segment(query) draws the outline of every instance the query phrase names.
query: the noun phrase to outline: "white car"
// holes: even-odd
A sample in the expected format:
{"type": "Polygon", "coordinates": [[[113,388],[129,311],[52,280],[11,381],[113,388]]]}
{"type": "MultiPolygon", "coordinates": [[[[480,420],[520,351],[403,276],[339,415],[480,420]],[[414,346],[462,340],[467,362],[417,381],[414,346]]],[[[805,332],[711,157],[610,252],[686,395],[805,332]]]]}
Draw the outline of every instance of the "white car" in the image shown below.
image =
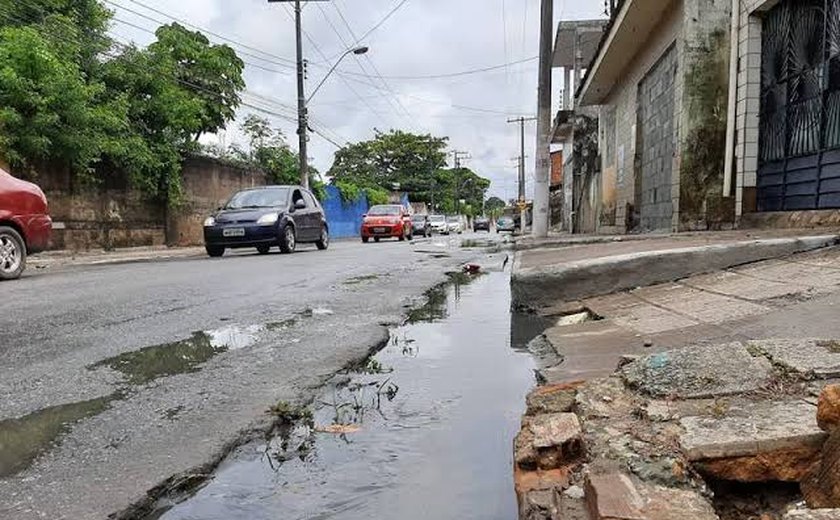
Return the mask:
{"type": "Polygon", "coordinates": [[[457,216],[450,216],[446,218],[447,223],[448,233],[454,233],[461,234],[463,231],[462,223],[461,222],[461,218],[457,216]]]}
{"type": "Polygon", "coordinates": [[[431,215],[429,218],[430,223],[433,234],[449,234],[449,229],[447,221],[445,216],[441,215],[431,215]]]}

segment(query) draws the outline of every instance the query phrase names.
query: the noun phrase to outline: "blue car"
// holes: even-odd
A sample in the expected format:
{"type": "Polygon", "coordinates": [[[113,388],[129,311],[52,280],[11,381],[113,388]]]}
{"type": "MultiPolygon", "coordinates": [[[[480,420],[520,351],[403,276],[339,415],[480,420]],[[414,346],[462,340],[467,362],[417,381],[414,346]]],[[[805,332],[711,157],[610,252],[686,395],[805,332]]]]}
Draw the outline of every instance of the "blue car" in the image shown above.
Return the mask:
{"type": "Polygon", "coordinates": [[[300,186],[267,186],[244,190],[237,193],[221,208],[204,222],[204,234],[206,253],[212,257],[221,257],[227,249],[254,248],[261,254],[268,254],[273,247],[278,247],[282,253],[293,253],[299,243],[314,243],[320,251],[329,247],[329,228],[322,207],[310,191],[300,186]]]}

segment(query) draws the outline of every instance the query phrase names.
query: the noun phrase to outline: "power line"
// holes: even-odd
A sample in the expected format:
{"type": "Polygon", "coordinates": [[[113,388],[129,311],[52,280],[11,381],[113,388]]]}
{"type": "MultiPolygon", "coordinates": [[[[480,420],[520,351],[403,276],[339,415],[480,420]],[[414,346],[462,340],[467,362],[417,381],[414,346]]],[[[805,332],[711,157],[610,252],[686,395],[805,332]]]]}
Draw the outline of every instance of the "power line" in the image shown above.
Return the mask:
{"type": "MultiPolygon", "coordinates": [[[[245,44],[223,35],[211,31],[171,15],[161,10],[157,9],[137,0],[128,0],[129,2],[142,7],[150,11],[166,17],[192,28],[208,34],[222,40],[246,49],[263,54],[277,60],[287,63],[286,67],[295,68],[295,60],[270,53],[256,47],[245,44]]],[[[109,3],[127,10],[129,10],[125,7],[108,0],[103,0],[109,3]]]]}
{"type": "MultiPolygon", "coordinates": [[[[349,84],[345,77],[340,74],[337,74],[347,86],[350,91],[361,101],[367,106],[369,110],[377,116],[381,121],[387,125],[387,123],[382,115],[368,103],[366,99],[363,98],[353,86],[349,84]]],[[[328,61],[326,56],[320,48],[317,43],[306,30],[302,30],[304,35],[316,51],[326,63],[328,61]]],[[[284,11],[290,18],[294,18],[287,5],[284,5],[284,11]]]]}
{"type": "MultiPolygon", "coordinates": [[[[237,105],[241,107],[248,107],[261,113],[282,119],[288,121],[295,121],[294,117],[248,102],[237,96],[237,105]]],[[[204,93],[226,102],[232,101],[231,98],[175,76],[171,76],[172,80],[197,91],[204,93]]],[[[14,15],[8,11],[0,10],[0,16],[8,20],[13,20],[23,24],[33,24],[35,19],[23,19],[14,15]]],[[[335,146],[341,148],[342,146],[333,139],[327,136],[323,128],[313,128],[314,132],[335,146]]],[[[115,38],[111,38],[113,46],[125,50],[132,48],[130,44],[121,41],[115,38]]],[[[65,37],[61,37],[56,35],[50,35],[51,38],[67,43],[74,43],[65,37]]],[[[122,55],[106,52],[102,53],[112,58],[118,58],[122,55]]],[[[276,101],[271,101],[283,108],[288,108],[288,106],[276,101]]],[[[244,90],[243,94],[248,95],[257,96],[244,90]]]]}
{"type": "MultiPolygon", "coordinates": [[[[155,35],[156,31],[150,29],[119,18],[115,16],[111,18],[114,21],[147,33],[155,35]]],[[[281,71],[263,66],[246,60],[241,60],[246,64],[255,68],[269,72],[282,75],[290,75],[290,73],[286,71],[281,71]]]]}
{"type": "MultiPolygon", "coordinates": [[[[383,76],[387,79],[398,80],[413,80],[442,79],[484,73],[506,68],[512,65],[516,65],[538,60],[538,56],[534,56],[523,59],[492,66],[469,70],[446,73],[426,75],[417,75],[383,76]]],[[[343,74],[352,75],[359,75],[349,72],[343,72],[343,74]]]]}
{"type": "Polygon", "coordinates": [[[402,0],[390,11],[376,24],[370,29],[361,36],[355,43],[356,44],[368,38],[371,34],[377,30],[389,19],[406,4],[408,0],[402,0]]]}
{"type": "MultiPolygon", "coordinates": [[[[367,53],[365,54],[365,58],[369,63],[377,76],[388,91],[393,95],[396,102],[406,115],[411,119],[412,115],[399,98],[399,97],[383,76],[376,65],[367,53]]],[[[360,41],[346,18],[339,7],[336,0],[332,4],[341,19],[347,28],[351,35],[356,41],[360,41]]],[[[319,7],[326,18],[326,13],[319,3],[319,7]]]]}
{"type": "MultiPolygon", "coordinates": [[[[347,42],[327,14],[324,8],[318,3],[318,7],[322,15],[332,30],[339,39],[341,43],[346,49],[348,51],[353,47],[347,43],[347,42]]],[[[353,54],[353,57],[363,74],[363,76],[371,80],[374,80],[367,72],[360,59],[357,55],[353,54]]],[[[398,114],[399,109],[394,105],[398,114]]],[[[352,35],[352,28],[351,33],[352,35]]]]}

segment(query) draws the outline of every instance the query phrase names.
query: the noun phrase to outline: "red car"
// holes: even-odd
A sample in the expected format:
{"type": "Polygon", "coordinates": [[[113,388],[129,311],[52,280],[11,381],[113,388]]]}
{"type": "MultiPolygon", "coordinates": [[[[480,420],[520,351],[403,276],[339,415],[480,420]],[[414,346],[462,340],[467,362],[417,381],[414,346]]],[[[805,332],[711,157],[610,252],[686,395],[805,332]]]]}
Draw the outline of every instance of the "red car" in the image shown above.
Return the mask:
{"type": "Polygon", "coordinates": [[[396,238],[401,241],[413,239],[413,227],[411,223],[411,218],[407,210],[403,206],[397,205],[379,205],[371,207],[364,217],[361,229],[362,242],[367,243],[372,237],[377,243],[383,238],[396,238]]]}
{"type": "Polygon", "coordinates": [[[0,280],[17,279],[25,269],[27,255],[43,251],[47,247],[52,227],[52,221],[49,215],[47,199],[41,189],[34,184],[20,180],[0,169],[0,280]]]}

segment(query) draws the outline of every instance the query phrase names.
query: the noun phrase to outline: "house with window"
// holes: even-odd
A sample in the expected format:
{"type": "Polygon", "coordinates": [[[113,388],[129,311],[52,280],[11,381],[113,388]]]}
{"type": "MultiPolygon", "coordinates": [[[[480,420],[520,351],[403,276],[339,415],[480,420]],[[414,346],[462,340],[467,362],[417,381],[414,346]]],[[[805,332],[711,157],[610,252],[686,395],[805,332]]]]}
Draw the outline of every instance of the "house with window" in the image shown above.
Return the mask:
{"type": "Polygon", "coordinates": [[[596,197],[596,231],[611,232],[707,230],[733,227],[819,225],[840,224],[840,0],[623,0],[616,3],[596,53],[576,91],[576,105],[598,111],[599,171],[594,181],[601,193],[614,193],[614,201],[596,197]]]}

